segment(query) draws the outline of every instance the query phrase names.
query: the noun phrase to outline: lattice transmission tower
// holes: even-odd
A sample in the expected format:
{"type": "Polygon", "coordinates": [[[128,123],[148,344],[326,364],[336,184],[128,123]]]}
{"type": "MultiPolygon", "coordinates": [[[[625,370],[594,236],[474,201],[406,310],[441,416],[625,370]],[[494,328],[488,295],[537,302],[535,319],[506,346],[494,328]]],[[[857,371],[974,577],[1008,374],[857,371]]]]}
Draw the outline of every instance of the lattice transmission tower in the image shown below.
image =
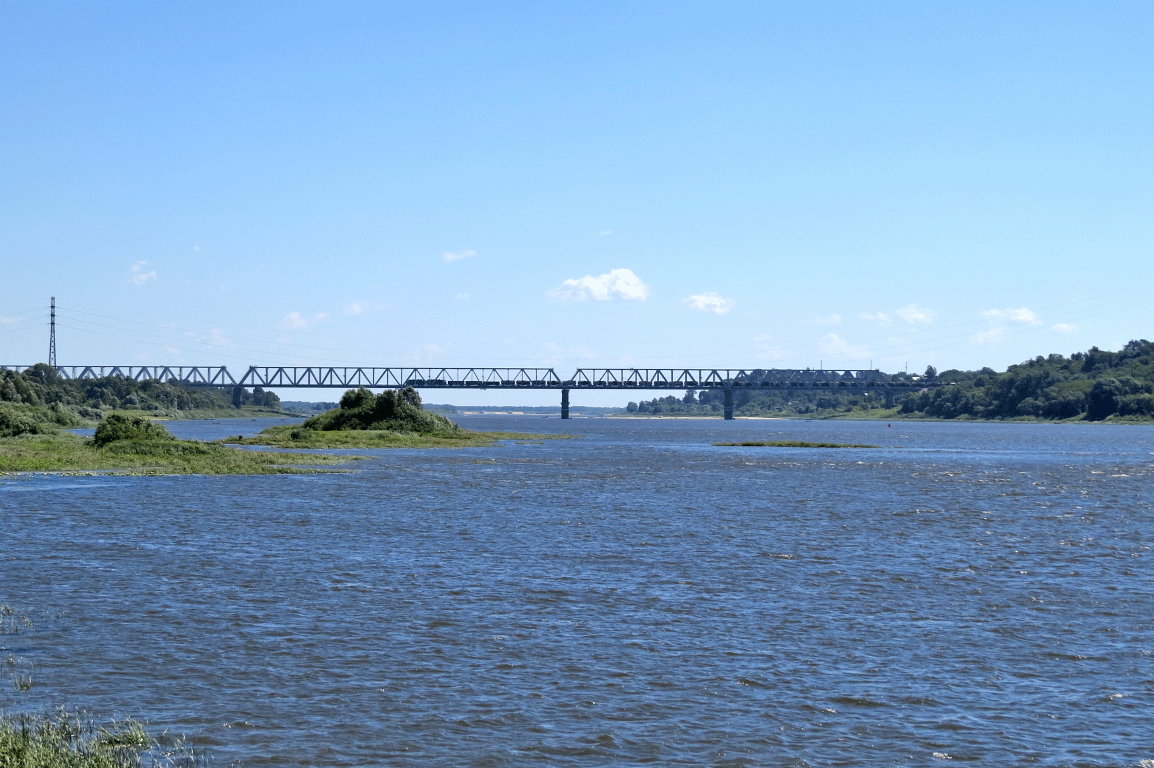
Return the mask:
{"type": "Polygon", "coordinates": [[[53,368],[57,367],[56,346],[56,312],[55,297],[51,297],[50,312],[50,331],[49,346],[48,365],[53,368]]]}

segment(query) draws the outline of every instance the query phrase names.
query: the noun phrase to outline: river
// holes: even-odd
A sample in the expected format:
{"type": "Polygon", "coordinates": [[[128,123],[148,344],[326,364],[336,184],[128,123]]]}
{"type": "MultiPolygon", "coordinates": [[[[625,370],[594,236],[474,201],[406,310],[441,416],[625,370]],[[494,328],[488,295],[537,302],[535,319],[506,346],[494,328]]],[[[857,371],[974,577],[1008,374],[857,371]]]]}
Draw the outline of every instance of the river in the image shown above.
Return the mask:
{"type": "MultiPolygon", "coordinates": [[[[894,766],[956,761],[985,765],[1154,766],[1154,428],[1137,426],[876,422],[573,419],[462,416],[463,427],[573,434],[575,439],[505,443],[484,449],[375,451],[344,474],[238,477],[0,476],[0,600],[30,616],[33,628],[0,640],[34,680],[30,692],[0,691],[0,707],[9,711],[67,705],[103,718],[135,717],[205,748],[220,766],[894,766]],[[858,449],[717,447],[721,440],[804,440],[877,445],[858,449]]],[[[212,438],[256,431],[264,422],[172,423],[180,436],[212,438]]]]}

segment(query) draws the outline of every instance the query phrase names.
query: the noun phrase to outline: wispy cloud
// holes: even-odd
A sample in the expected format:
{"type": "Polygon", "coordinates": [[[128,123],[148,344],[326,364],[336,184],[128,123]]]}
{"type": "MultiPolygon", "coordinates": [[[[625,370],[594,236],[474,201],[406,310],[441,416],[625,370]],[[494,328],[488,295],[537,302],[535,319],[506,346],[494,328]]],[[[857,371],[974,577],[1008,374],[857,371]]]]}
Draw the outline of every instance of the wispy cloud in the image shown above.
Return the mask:
{"type": "Polygon", "coordinates": [[[734,305],[733,300],[722,296],[714,292],[706,292],[688,297],[683,302],[696,311],[709,312],[719,315],[724,315],[729,313],[732,309],[734,305]]]}
{"type": "Polygon", "coordinates": [[[149,262],[144,260],[138,260],[130,267],[130,279],[134,285],[142,286],[149,282],[158,280],[158,276],[155,270],[148,270],[149,262]]]}
{"type": "Polygon", "coordinates": [[[389,308],[388,303],[358,301],[354,301],[345,305],[341,311],[343,315],[355,317],[359,316],[372,312],[378,312],[389,308]]]}
{"type": "Polygon", "coordinates": [[[1032,327],[1042,325],[1042,321],[1038,317],[1034,311],[1026,307],[994,309],[982,311],[981,316],[988,321],[989,327],[975,334],[971,340],[973,344],[982,345],[997,341],[1009,335],[1012,329],[1028,326],[1032,327]]]}
{"type": "Polygon", "coordinates": [[[859,317],[863,320],[881,325],[889,325],[898,321],[912,325],[927,324],[932,323],[936,315],[933,311],[922,307],[915,303],[912,303],[896,310],[890,311],[881,311],[870,313],[862,313],[859,317]]]}
{"type": "Polygon", "coordinates": [[[1050,326],[1050,330],[1060,333],[1072,333],[1077,330],[1077,326],[1073,324],[1059,322],[1050,326]]]}
{"type": "Polygon", "coordinates": [[[329,313],[322,312],[309,316],[294,311],[285,316],[279,324],[279,328],[292,330],[297,329],[303,329],[325,321],[330,317],[329,313]]]}
{"type": "Polygon", "coordinates": [[[776,344],[773,336],[769,334],[761,334],[752,339],[756,351],[755,354],[759,361],[774,362],[789,359],[790,355],[788,351],[776,344]]]}
{"type": "Polygon", "coordinates": [[[477,252],[471,249],[453,252],[446,252],[442,253],[441,258],[443,262],[450,263],[464,260],[472,258],[476,256],[477,252]]]}
{"type": "Polygon", "coordinates": [[[992,309],[983,311],[982,316],[991,321],[997,323],[1016,323],[1030,325],[1040,325],[1042,321],[1037,316],[1033,311],[1025,307],[1002,309],[992,309]]]}
{"type": "Polygon", "coordinates": [[[838,313],[834,313],[829,315],[817,318],[813,321],[816,325],[823,326],[832,326],[841,324],[843,321],[842,315],[838,313]]]}
{"type": "Polygon", "coordinates": [[[863,346],[852,344],[833,332],[823,337],[819,343],[819,348],[824,355],[829,355],[834,357],[860,360],[870,358],[871,354],[870,350],[863,346]]]}
{"type": "Polygon", "coordinates": [[[1008,329],[1004,326],[995,326],[982,331],[976,334],[972,339],[973,344],[982,345],[996,341],[1008,335],[1008,329]]]}
{"type": "Polygon", "coordinates": [[[909,324],[927,324],[932,323],[935,318],[935,313],[931,310],[921,307],[914,302],[904,307],[897,309],[896,313],[901,320],[909,324]]]}
{"type": "Polygon", "coordinates": [[[598,276],[588,275],[584,277],[565,280],[560,287],[549,292],[553,299],[572,301],[608,301],[614,299],[637,301],[645,301],[649,295],[649,288],[632,270],[625,268],[618,268],[598,276]]]}

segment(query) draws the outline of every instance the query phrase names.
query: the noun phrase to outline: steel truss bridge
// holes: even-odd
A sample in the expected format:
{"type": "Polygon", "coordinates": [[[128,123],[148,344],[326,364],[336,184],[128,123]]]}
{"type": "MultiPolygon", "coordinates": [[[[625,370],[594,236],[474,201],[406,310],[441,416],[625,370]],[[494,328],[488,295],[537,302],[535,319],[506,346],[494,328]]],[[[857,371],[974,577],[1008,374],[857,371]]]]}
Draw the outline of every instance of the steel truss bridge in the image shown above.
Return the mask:
{"type": "MultiPolygon", "coordinates": [[[[118,377],[139,381],[151,380],[205,387],[372,389],[404,388],[427,389],[519,389],[558,390],[561,394],[561,418],[569,419],[570,392],[588,390],[663,390],[712,389],[724,392],[724,419],[733,419],[734,393],[739,390],[808,389],[830,389],[880,392],[890,400],[896,392],[932,386],[923,381],[897,381],[878,370],[846,369],[759,369],[597,368],[579,369],[564,377],[551,368],[337,367],[251,366],[237,378],[224,366],[54,366],[60,378],[79,381],[118,377]]],[[[31,366],[0,365],[0,369],[25,370],[31,366]]]]}

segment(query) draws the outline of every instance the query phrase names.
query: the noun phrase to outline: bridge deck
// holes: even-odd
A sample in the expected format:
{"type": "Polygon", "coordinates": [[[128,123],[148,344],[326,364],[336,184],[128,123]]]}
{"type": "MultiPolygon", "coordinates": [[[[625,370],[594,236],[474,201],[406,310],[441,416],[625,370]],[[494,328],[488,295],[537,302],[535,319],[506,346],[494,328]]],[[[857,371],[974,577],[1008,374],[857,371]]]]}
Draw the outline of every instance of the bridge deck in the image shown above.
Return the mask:
{"type": "MultiPolygon", "coordinates": [[[[251,366],[237,378],[224,366],[125,366],[56,366],[56,373],[67,380],[88,380],[114,376],[137,380],[171,381],[192,386],[286,388],[394,388],[441,389],[656,390],[776,388],[797,389],[836,387],[850,388],[923,387],[925,382],[896,381],[879,370],[855,369],[828,369],[582,368],[565,377],[550,368],[328,367],[251,366]]],[[[1,365],[0,369],[24,370],[30,367],[1,365]]]]}

